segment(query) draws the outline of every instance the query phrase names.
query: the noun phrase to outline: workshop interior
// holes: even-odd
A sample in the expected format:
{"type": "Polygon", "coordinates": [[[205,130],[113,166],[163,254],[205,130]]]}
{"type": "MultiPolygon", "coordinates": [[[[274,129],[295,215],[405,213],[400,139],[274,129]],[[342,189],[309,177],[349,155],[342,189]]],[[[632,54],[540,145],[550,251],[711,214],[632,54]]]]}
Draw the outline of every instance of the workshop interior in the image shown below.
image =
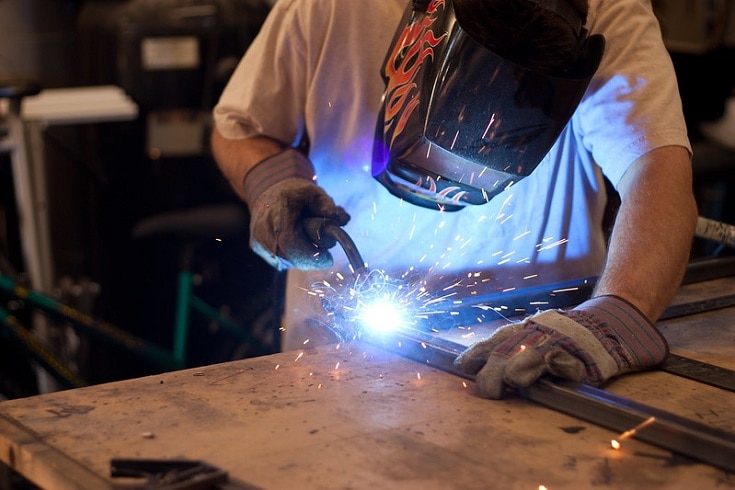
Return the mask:
{"type": "MultiPolygon", "coordinates": [[[[3,104],[2,137],[7,139],[14,116],[22,126],[24,153],[11,151],[7,140],[0,155],[0,270],[18,285],[32,285],[50,299],[155,345],[167,346],[177,342],[177,329],[184,328],[189,333],[174,366],[189,367],[272,353],[279,350],[278,318],[283,277],[247,248],[248,214],[215,166],[208,147],[211,110],[239,58],[251,42],[272,5],[269,0],[0,0],[0,92],[3,104]],[[24,232],[18,206],[28,206],[36,220],[34,233],[24,232]],[[188,311],[191,302],[202,303],[207,312],[188,311]],[[27,181],[20,174],[25,167],[32,168],[27,181]],[[29,198],[23,186],[32,186],[29,198]]],[[[735,26],[725,12],[731,2],[713,2],[714,7],[694,9],[687,3],[653,1],[676,70],[694,153],[695,191],[701,216],[722,223],[735,223],[735,84],[731,68],[735,59],[735,26]]],[[[69,329],[49,326],[45,333],[61,360],[91,385],[155,372],[161,367],[92,336],[77,336],[69,329]]],[[[38,379],[37,361],[15,348],[4,331],[0,367],[4,398],[14,398],[65,387],[53,379],[38,379]]],[[[732,248],[718,241],[695,237],[691,259],[732,255],[732,248]]],[[[40,320],[19,301],[8,301],[14,315],[30,325],[40,320]]]]}
{"type": "MultiPolygon", "coordinates": [[[[275,0],[0,0],[0,320],[0,401],[242,359],[279,353],[284,276],[248,248],[249,212],[216,167],[209,146],[212,109],[231,74],[271,9],[275,0]]],[[[733,274],[735,251],[735,6],[732,1],[652,0],[674,66],[693,150],[694,190],[702,226],[692,242],[691,265],[723,259],[720,273],[733,274]]],[[[353,265],[364,263],[355,246],[339,227],[330,230],[315,222],[313,235],[333,234],[353,265]]],[[[414,342],[421,362],[426,340],[420,335],[403,340],[406,346],[414,342]]],[[[452,342],[454,338],[436,340],[437,353],[452,342]]],[[[610,219],[614,219],[615,199],[611,188],[610,219]]]]}
{"type": "MultiPolygon", "coordinates": [[[[14,115],[22,125],[24,152],[4,151],[0,155],[0,244],[2,272],[20,285],[32,285],[51,300],[103,321],[154,345],[171,346],[179,326],[190,333],[176,366],[189,367],[278,352],[278,320],[282,278],[247,248],[248,213],[214,165],[208,146],[211,110],[239,58],[251,42],[272,5],[268,0],[0,0],[0,93],[4,99],[1,137],[7,139],[14,115]],[[39,220],[33,233],[24,233],[18,206],[41,206],[29,212],[39,220]],[[208,313],[182,312],[191,301],[203,303],[208,313]],[[19,175],[23,166],[33,168],[30,184],[19,175]],[[30,185],[37,194],[28,199],[23,185],[30,185]],[[22,165],[12,159],[25,158],[22,165]]],[[[691,9],[687,3],[656,1],[654,5],[675,66],[690,134],[694,149],[695,190],[701,216],[722,223],[735,223],[735,91],[731,67],[735,61],[735,34],[731,19],[715,9],[691,9]]],[[[57,354],[88,383],[93,384],[148,374],[161,368],[92,336],[76,336],[68,329],[49,326],[45,336],[61,351],[57,354]]],[[[57,380],[39,380],[35,361],[14,348],[7,331],[2,336],[0,363],[5,398],[12,398],[60,388],[57,380]]],[[[691,259],[732,255],[732,248],[712,240],[695,238],[691,259]]],[[[16,300],[14,315],[31,324],[38,318],[16,300]]],[[[712,2],[723,10],[730,2],[712,2]]]]}

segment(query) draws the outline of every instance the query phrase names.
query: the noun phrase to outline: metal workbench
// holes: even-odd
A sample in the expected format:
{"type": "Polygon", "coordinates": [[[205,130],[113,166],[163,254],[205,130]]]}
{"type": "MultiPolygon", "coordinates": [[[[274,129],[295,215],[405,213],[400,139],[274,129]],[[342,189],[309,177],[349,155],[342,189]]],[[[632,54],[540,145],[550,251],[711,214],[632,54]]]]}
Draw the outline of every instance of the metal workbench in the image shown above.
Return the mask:
{"type": "MultiPolygon", "coordinates": [[[[609,443],[618,433],[516,396],[498,402],[475,397],[471,382],[427,364],[418,362],[370,343],[355,342],[279,354],[32,397],[0,403],[0,460],[46,489],[113,488],[115,480],[110,477],[111,458],[180,458],[206,462],[229,473],[229,488],[442,488],[560,489],[565,488],[723,488],[735,486],[735,475],[631,437],[618,452],[609,443]]],[[[735,393],[656,370],[627,376],[607,384],[605,390],[730,433],[735,433],[735,393]]],[[[659,324],[673,352],[735,370],[735,308],[727,307],[665,320],[659,324]]],[[[681,290],[678,301],[688,301],[693,296],[735,294],[735,278],[724,278],[681,290]]]]}

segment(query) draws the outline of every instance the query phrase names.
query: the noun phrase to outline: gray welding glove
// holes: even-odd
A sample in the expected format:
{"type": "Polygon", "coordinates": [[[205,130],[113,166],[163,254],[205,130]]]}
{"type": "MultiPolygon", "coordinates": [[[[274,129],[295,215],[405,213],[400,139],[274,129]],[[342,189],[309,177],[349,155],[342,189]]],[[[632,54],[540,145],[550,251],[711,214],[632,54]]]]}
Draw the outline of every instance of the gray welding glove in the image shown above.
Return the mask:
{"type": "Polygon", "coordinates": [[[328,268],[333,265],[333,258],[328,249],[337,244],[331,237],[309,237],[302,226],[304,219],[316,217],[333,220],[342,227],[351,218],[342,207],[336,205],[332,198],[320,187],[314,183],[315,173],[311,163],[300,151],[290,148],[260,162],[247,173],[243,185],[245,200],[251,213],[250,230],[250,245],[252,250],[277,269],[295,268],[305,270],[328,268]]]}
{"type": "Polygon", "coordinates": [[[548,310],[534,315],[521,322],[502,327],[490,337],[468,348],[454,362],[466,374],[476,374],[476,384],[480,395],[493,399],[501,399],[507,388],[526,388],[546,373],[572,381],[598,386],[614,376],[661,365],[668,355],[668,346],[665,339],[637,308],[621,298],[614,296],[601,296],[588,300],[570,311],[548,310]]]}

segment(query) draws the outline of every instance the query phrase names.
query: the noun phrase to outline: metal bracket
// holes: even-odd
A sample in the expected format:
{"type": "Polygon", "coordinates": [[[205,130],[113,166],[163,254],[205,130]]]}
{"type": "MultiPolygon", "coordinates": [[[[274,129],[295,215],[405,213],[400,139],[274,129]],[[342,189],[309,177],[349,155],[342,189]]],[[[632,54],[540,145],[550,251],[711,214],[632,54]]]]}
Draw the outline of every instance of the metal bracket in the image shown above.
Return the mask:
{"type": "Polygon", "coordinates": [[[111,476],[118,478],[142,478],[147,481],[139,485],[127,486],[123,488],[138,490],[201,490],[210,489],[219,484],[225,483],[228,479],[228,473],[201,461],[189,460],[137,459],[113,458],[110,464],[111,476]]]}

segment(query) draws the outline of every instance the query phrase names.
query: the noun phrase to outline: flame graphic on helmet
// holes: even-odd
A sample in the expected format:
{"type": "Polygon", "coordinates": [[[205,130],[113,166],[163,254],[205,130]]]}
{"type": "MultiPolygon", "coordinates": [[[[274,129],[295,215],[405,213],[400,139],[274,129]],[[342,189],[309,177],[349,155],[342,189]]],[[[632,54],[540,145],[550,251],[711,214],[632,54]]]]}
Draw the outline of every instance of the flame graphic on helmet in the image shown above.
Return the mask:
{"type": "Polygon", "coordinates": [[[419,103],[415,79],[426,58],[433,58],[434,49],[447,34],[437,37],[431,29],[437,18],[437,9],[445,7],[445,0],[432,0],[427,9],[426,14],[406,27],[395,44],[393,50],[388,58],[385,72],[388,79],[386,91],[385,114],[385,134],[393,129],[391,143],[404,129],[407,121],[419,103]]]}
{"type": "Polygon", "coordinates": [[[463,190],[457,186],[451,186],[444,188],[441,192],[437,192],[437,187],[436,182],[432,177],[428,176],[426,178],[426,185],[424,185],[423,179],[419,179],[415,184],[417,187],[421,187],[442,198],[458,204],[463,196],[467,194],[467,191],[463,190]],[[453,197],[449,197],[452,192],[456,192],[453,197]]]}

